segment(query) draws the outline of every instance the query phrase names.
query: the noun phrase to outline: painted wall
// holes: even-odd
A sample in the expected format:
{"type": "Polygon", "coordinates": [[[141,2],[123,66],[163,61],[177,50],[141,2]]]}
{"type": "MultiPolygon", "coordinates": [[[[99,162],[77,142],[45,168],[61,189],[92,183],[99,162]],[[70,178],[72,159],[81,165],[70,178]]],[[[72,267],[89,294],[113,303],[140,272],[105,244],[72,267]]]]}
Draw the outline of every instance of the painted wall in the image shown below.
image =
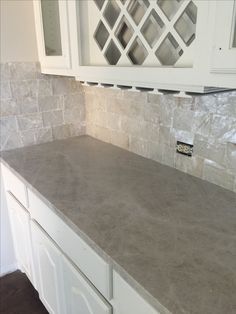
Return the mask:
{"type": "Polygon", "coordinates": [[[37,49],[34,20],[33,5],[32,0],[1,0],[0,3],[1,7],[0,14],[0,52],[1,63],[8,62],[37,61],[38,59],[37,49]]]}

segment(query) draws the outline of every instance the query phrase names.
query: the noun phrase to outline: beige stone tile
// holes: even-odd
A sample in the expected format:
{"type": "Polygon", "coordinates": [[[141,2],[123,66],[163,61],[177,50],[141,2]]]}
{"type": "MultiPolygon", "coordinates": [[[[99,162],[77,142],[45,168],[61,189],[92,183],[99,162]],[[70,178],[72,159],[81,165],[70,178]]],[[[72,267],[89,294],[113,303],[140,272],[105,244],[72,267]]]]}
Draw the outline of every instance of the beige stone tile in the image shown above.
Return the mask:
{"type": "Polygon", "coordinates": [[[31,114],[26,114],[17,116],[17,120],[19,128],[21,131],[26,130],[38,128],[42,128],[43,126],[43,121],[42,114],[40,113],[33,113],[31,114]]]}
{"type": "Polygon", "coordinates": [[[30,130],[23,131],[18,134],[21,136],[21,141],[22,139],[23,146],[27,146],[34,145],[36,143],[35,140],[35,134],[34,129],[30,129],[30,130]]]}
{"type": "Polygon", "coordinates": [[[149,141],[148,144],[148,152],[146,157],[158,162],[162,163],[163,151],[163,145],[160,143],[149,141]]]}
{"type": "Polygon", "coordinates": [[[51,96],[52,94],[52,85],[51,80],[47,79],[49,80],[42,79],[38,81],[39,86],[38,87],[38,95],[41,97],[47,96],[51,96]]]}
{"type": "Polygon", "coordinates": [[[62,96],[58,96],[52,95],[54,96],[47,96],[41,97],[41,95],[38,99],[38,103],[40,112],[47,111],[55,110],[59,109],[63,109],[63,98],[62,96]]]}
{"type": "Polygon", "coordinates": [[[70,124],[69,127],[70,125],[70,130],[71,136],[76,136],[85,135],[86,133],[86,125],[85,121],[81,121],[83,122],[78,122],[74,124],[70,124]]]}
{"type": "Polygon", "coordinates": [[[208,142],[208,138],[199,136],[200,135],[195,135],[194,144],[194,154],[204,158],[212,160],[221,165],[225,165],[226,145],[227,144],[223,144],[217,143],[213,145],[212,144],[208,142]]]}
{"type": "Polygon", "coordinates": [[[38,129],[34,130],[35,134],[35,140],[36,144],[44,143],[49,142],[53,140],[52,131],[51,127],[47,127],[47,128],[38,129]]]}
{"type": "Polygon", "coordinates": [[[205,160],[204,164],[203,173],[203,179],[223,187],[230,190],[233,190],[234,186],[234,175],[226,172],[228,171],[223,167],[220,166],[216,163],[209,160],[205,160]]]}
{"type": "Polygon", "coordinates": [[[176,153],[175,160],[175,165],[176,169],[177,169],[184,172],[198,177],[202,177],[203,173],[203,171],[204,159],[200,157],[196,156],[192,156],[192,157],[187,156],[176,153]]]}
{"type": "Polygon", "coordinates": [[[127,134],[119,132],[112,130],[110,132],[110,143],[116,146],[120,147],[124,149],[128,149],[129,147],[129,138],[127,134]]]}
{"type": "Polygon", "coordinates": [[[173,119],[173,128],[179,130],[188,131],[186,132],[191,132],[193,127],[194,122],[195,114],[194,112],[189,110],[175,109],[173,119]]]}
{"type": "Polygon", "coordinates": [[[63,115],[62,110],[55,110],[53,111],[44,112],[42,113],[43,117],[43,123],[45,127],[51,126],[55,126],[63,124],[63,115]]]}
{"type": "Polygon", "coordinates": [[[172,167],[176,166],[175,165],[176,150],[175,147],[170,147],[169,145],[163,144],[162,147],[162,151],[161,162],[166,165],[172,167]]]}
{"type": "MultiPolygon", "coordinates": [[[[111,130],[118,131],[122,130],[121,129],[121,116],[115,113],[103,113],[102,111],[101,115],[105,118],[104,119],[100,125],[105,127],[111,130]]],[[[116,133],[114,132],[113,132],[114,134],[116,133]]]]}
{"type": "Polygon", "coordinates": [[[226,146],[225,163],[225,165],[228,170],[236,175],[236,144],[228,143],[226,146]]]}
{"type": "Polygon", "coordinates": [[[8,81],[1,81],[0,84],[0,99],[8,99],[12,97],[12,94],[10,84],[8,81]]]}
{"type": "Polygon", "coordinates": [[[161,114],[160,110],[160,106],[158,104],[152,103],[145,103],[143,107],[143,113],[142,111],[143,118],[146,122],[147,121],[157,124],[160,124],[160,119],[162,122],[163,125],[163,115],[162,117],[162,121],[160,118],[161,114]]]}
{"type": "Polygon", "coordinates": [[[85,120],[85,113],[84,108],[72,108],[74,109],[66,110],[64,112],[64,123],[67,124],[73,124],[78,122],[78,123],[85,120]]]}
{"type": "Polygon", "coordinates": [[[64,109],[67,110],[74,108],[77,108],[81,106],[81,105],[84,106],[84,94],[82,93],[75,93],[77,94],[73,94],[65,95],[64,98],[64,109]]]}
{"type": "Polygon", "coordinates": [[[218,94],[208,94],[210,95],[195,96],[195,100],[194,109],[196,111],[203,111],[215,113],[216,112],[218,107],[217,100],[218,94]]]}
{"type": "Polygon", "coordinates": [[[0,63],[0,82],[6,81],[10,80],[10,64],[8,63],[0,63]]]}
{"type": "Polygon", "coordinates": [[[170,131],[170,146],[175,147],[176,147],[177,141],[180,141],[189,144],[193,144],[194,138],[194,134],[190,132],[187,131],[177,130],[173,128],[171,128],[170,131]]]}
{"type": "Polygon", "coordinates": [[[2,99],[0,102],[0,116],[3,116],[16,115],[20,113],[20,109],[16,101],[11,98],[9,99],[2,99]]]}
{"type": "Polygon", "coordinates": [[[52,79],[52,87],[53,95],[65,95],[70,93],[71,89],[71,80],[66,77],[57,77],[52,79]]]}
{"type": "Polygon", "coordinates": [[[150,158],[149,147],[148,141],[133,137],[134,136],[130,136],[129,139],[129,150],[132,152],[147,158],[150,158]]]}
{"type": "Polygon", "coordinates": [[[225,143],[229,142],[232,143],[236,143],[236,119],[231,117],[227,116],[214,115],[212,120],[210,136],[209,137],[209,142],[213,144],[217,143],[215,142],[221,143],[225,143]]]}
{"type": "Polygon", "coordinates": [[[29,97],[37,97],[38,93],[38,80],[25,80],[23,81],[11,81],[11,85],[12,95],[14,99],[29,97]]]}
{"type": "Polygon", "coordinates": [[[9,150],[22,147],[23,145],[22,140],[18,132],[16,131],[9,131],[4,139],[4,142],[2,142],[2,137],[1,140],[1,150],[9,150]]]}
{"type": "Polygon", "coordinates": [[[10,64],[10,74],[11,80],[27,80],[36,79],[38,76],[38,71],[37,64],[34,62],[15,62],[10,64]]]}
{"type": "Polygon", "coordinates": [[[69,138],[71,136],[71,132],[70,125],[60,125],[58,126],[52,127],[52,135],[53,139],[62,139],[69,138]]]}
{"type": "Polygon", "coordinates": [[[19,108],[21,114],[35,113],[39,111],[38,103],[38,99],[36,96],[32,95],[28,95],[28,96],[16,98],[18,99],[16,101],[19,108]]]}
{"type": "Polygon", "coordinates": [[[98,139],[108,143],[110,143],[110,130],[109,130],[106,128],[98,126],[94,126],[93,131],[93,136],[98,139]]]}
{"type": "Polygon", "coordinates": [[[167,144],[170,145],[171,131],[172,130],[168,127],[162,126],[160,126],[159,133],[159,142],[163,144],[167,144]]]}

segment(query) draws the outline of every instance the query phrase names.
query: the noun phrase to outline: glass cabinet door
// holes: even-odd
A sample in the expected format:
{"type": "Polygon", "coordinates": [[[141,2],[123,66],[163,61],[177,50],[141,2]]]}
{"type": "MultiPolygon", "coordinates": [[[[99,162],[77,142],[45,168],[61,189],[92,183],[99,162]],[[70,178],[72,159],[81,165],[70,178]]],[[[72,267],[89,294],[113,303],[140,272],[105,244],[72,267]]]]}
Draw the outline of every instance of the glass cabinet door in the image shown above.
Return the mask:
{"type": "Polygon", "coordinates": [[[73,17],[69,19],[69,14],[73,9],[74,0],[69,1],[65,0],[34,0],[33,2],[38,49],[39,60],[41,65],[41,72],[48,74],[56,74],[71,75],[72,69],[70,45],[71,45],[70,41],[69,30],[71,25],[71,21],[73,17]]]}
{"type": "Polygon", "coordinates": [[[232,48],[236,48],[236,2],[235,0],[234,9],[234,13],[233,22],[232,37],[233,37],[232,42],[232,48]]]}
{"type": "Polygon", "coordinates": [[[46,56],[61,56],[62,54],[61,33],[60,26],[59,5],[59,1],[57,0],[50,1],[46,0],[41,0],[41,4],[42,16],[43,27],[45,51],[46,56]]]}

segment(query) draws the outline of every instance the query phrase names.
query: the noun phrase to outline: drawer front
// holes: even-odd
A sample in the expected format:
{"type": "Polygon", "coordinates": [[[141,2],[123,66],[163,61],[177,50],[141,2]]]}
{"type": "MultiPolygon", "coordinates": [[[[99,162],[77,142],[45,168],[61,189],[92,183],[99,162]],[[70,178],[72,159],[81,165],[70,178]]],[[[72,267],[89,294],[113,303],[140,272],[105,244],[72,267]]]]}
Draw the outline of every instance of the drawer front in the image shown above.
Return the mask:
{"type": "Polygon", "coordinates": [[[88,245],[60,218],[43,202],[31,191],[28,191],[29,199],[29,208],[32,218],[36,220],[61,249],[75,264],[93,284],[107,299],[111,299],[111,276],[110,265],[106,262],[88,245]]]}
{"type": "Polygon", "coordinates": [[[2,173],[4,182],[5,190],[11,192],[20,203],[26,208],[28,207],[27,190],[25,184],[12,172],[6,167],[2,164],[1,165],[2,173]]]}
{"type": "Polygon", "coordinates": [[[118,273],[114,271],[113,274],[113,302],[112,302],[114,309],[114,314],[125,314],[129,313],[142,314],[158,314],[160,313],[156,310],[135,291],[118,273]]]}

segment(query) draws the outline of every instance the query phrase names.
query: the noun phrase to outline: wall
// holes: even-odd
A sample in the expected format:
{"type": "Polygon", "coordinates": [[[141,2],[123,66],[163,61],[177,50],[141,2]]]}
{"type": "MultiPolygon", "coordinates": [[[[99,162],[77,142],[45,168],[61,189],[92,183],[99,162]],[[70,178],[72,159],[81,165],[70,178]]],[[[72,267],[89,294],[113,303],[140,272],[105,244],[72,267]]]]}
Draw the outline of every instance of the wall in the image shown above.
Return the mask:
{"type": "Polygon", "coordinates": [[[85,87],[86,114],[87,124],[87,133],[92,136],[167,165],[216,184],[236,192],[236,91],[202,96],[195,96],[190,99],[178,98],[171,95],[165,95],[161,96],[143,92],[118,91],[93,87],[85,87]],[[192,158],[176,153],[176,140],[183,141],[194,145],[194,153],[192,158]]]}
{"type": "Polygon", "coordinates": [[[0,36],[1,42],[0,49],[1,63],[10,62],[37,61],[38,59],[35,30],[34,21],[33,4],[32,0],[4,0],[0,2],[0,36]]]}
{"type": "Polygon", "coordinates": [[[85,133],[85,111],[83,90],[81,85],[72,78],[59,77],[41,74],[38,63],[20,63],[9,63],[1,64],[1,97],[0,120],[1,133],[0,138],[0,150],[4,150],[51,141],[55,139],[60,139],[85,133]]]}

